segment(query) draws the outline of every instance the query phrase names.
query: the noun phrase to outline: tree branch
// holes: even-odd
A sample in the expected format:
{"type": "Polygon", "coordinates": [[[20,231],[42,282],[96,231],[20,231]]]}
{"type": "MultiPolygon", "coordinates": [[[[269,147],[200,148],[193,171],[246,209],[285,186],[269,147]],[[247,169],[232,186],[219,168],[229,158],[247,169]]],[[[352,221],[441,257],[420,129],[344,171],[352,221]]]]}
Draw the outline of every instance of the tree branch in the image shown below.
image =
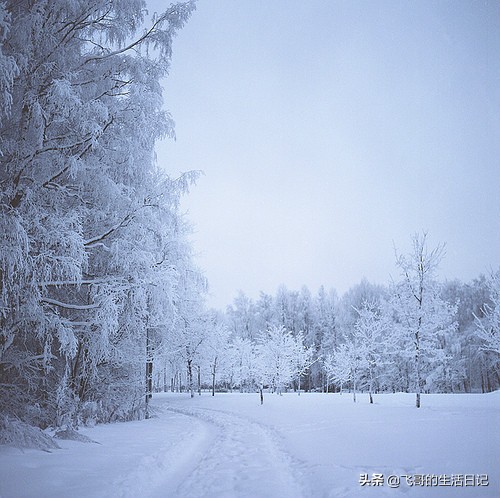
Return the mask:
{"type": "Polygon", "coordinates": [[[54,299],[42,297],[40,301],[45,303],[50,304],[63,308],[67,309],[80,310],[86,310],[95,309],[100,307],[101,306],[97,304],[85,305],[79,305],[67,303],[62,302],[54,299]]]}

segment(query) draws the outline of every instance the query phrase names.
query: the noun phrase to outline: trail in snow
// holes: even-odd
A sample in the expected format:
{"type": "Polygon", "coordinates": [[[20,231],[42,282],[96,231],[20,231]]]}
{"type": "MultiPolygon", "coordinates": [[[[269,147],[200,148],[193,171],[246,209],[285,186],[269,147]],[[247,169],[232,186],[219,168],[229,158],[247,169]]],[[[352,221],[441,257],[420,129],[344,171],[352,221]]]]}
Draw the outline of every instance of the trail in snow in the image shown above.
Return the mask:
{"type": "Polygon", "coordinates": [[[216,430],[204,421],[176,413],[166,412],[149,420],[102,425],[91,428],[82,428],[80,432],[98,441],[98,445],[65,440],[58,441],[62,449],[47,453],[31,449],[21,450],[0,445],[0,498],[108,498],[125,498],[148,497],[162,488],[161,496],[168,498],[173,496],[179,481],[185,479],[194,467],[196,462],[211,446],[216,436],[216,430]]]}
{"type": "MultiPolygon", "coordinates": [[[[151,453],[142,456],[137,462],[136,466],[114,480],[109,497],[132,498],[140,496],[156,496],[166,498],[175,497],[178,483],[185,480],[196,466],[196,462],[209,450],[216,438],[216,431],[206,423],[201,420],[186,419],[182,414],[175,414],[180,423],[181,430],[175,434],[175,438],[168,446],[164,446],[151,453]]],[[[155,435],[159,441],[172,439],[172,428],[162,423],[159,427],[165,426],[155,435]]],[[[169,417],[159,416],[159,422],[168,422],[169,417]]]]}
{"type": "Polygon", "coordinates": [[[289,498],[296,498],[307,496],[302,479],[301,467],[280,446],[278,436],[268,427],[234,414],[218,410],[203,408],[182,408],[169,406],[168,410],[195,418],[198,422],[203,421],[216,429],[215,439],[209,449],[203,454],[195,455],[198,460],[196,465],[184,480],[171,476],[165,485],[169,487],[174,482],[179,482],[178,487],[174,490],[170,487],[169,493],[165,493],[166,489],[160,485],[153,497],[183,497],[188,496],[194,498],[210,497],[227,498],[268,498],[282,496],[289,498]]]}
{"type": "Polygon", "coordinates": [[[90,444],[60,440],[61,449],[48,453],[30,449],[24,451],[0,445],[0,498],[7,498],[150,498],[261,498],[313,496],[320,498],[389,498],[399,496],[452,498],[457,495],[474,498],[496,498],[500,496],[500,425],[500,392],[486,395],[426,395],[424,408],[415,410],[413,396],[404,394],[379,395],[373,406],[365,399],[354,405],[350,397],[324,394],[268,396],[263,407],[259,404],[257,395],[231,394],[190,398],[185,395],[157,394],[152,405],[158,407],[157,416],[148,420],[104,425],[81,429],[81,433],[101,444],[90,444]],[[489,486],[445,487],[431,489],[408,486],[403,477],[399,488],[359,486],[361,473],[390,475],[471,474],[489,476],[489,486]]]}

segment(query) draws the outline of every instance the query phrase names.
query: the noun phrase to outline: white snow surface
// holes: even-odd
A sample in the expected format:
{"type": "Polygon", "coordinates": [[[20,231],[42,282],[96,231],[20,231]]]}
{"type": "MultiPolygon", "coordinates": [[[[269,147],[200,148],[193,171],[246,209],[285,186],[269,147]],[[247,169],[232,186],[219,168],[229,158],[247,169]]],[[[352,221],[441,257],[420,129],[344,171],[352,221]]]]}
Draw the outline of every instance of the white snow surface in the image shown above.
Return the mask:
{"type": "Polygon", "coordinates": [[[61,448],[50,453],[0,446],[0,496],[4,498],[27,497],[119,497],[194,498],[335,497],[342,498],[365,497],[500,497],[500,392],[486,394],[423,395],[421,409],[414,408],[414,394],[376,394],[374,405],[368,404],[368,395],[360,394],[356,405],[349,394],[289,393],[282,396],[266,394],[264,405],[260,405],[258,395],[233,393],[196,396],[193,400],[186,394],[156,394],[153,401],[157,416],[148,420],[97,426],[79,431],[100,444],[59,440],[61,448]],[[390,488],[385,480],[390,475],[460,475],[488,475],[489,486],[409,486],[403,476],[398,488],[390,488]],[[384,474],[383,486],[360,486],[360,474],[384,474]]]}

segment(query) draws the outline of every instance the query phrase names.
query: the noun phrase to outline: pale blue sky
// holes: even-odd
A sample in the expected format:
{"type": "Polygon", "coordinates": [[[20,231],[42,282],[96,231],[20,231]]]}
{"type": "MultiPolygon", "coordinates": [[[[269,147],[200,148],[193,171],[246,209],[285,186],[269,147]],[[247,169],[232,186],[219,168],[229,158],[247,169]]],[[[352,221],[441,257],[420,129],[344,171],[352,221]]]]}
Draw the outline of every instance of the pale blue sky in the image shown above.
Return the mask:
{"type": "MultiPolygon", "coordinates": [[[[210,284],[210,306],[226,307],[240,289],[255,298],[260,290],[273,294],[281,283],[294,290],[305,283],[314,293],[320,285],[336,288],[340,294],[365,277],[375,283],[387,283],[390,275],[395,276],[393,243],[402,251],[408,250],[412,233],[427,229],[431,245],[445,241],[448,250],[440,271],[442,278],[468,280],[500,265],[500,2],[424,2],[252,0],[199,0],[197,11],[176,38],[171,73],[165,84],[165,101],[176,122],[177,142],[169,141],[158,146],[158,158],[171,174],[196,168],[206,172],[183,204],[195,228],[194,241],[198,264],[203,268],[210,284]]],[[[161,9],[163,2],[153,1],[152,6],[161,9]]]]}

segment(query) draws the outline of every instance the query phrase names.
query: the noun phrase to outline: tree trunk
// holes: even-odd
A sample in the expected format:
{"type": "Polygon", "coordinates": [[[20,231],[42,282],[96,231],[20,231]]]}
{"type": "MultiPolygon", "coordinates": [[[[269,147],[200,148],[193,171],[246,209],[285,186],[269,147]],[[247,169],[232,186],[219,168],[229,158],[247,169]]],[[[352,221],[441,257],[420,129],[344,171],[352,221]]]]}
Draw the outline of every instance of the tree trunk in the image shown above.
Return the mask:
{"type": "Polygon", "coordinates": [[[194,397],[193,382],[192,362],[191,358],[187,360],[188,374],[188,388],[190,393],[190,397],[193,398],[194,397]]]}
{"type": "Polygon", "coordinates": [[[264,398],[263,395],[263,386],[261,385],[259,390],[260,396],[260,404],[263,405],[264,398]]]}
{"type": "Polygon", "coordinates": [[[215,396],[215,387],[216,371],[217,357],[215,357],[214,362],[212,368],[212,396],[215,396]]]}
{"type": "Polygon", "coordinates": [[[419,318],[419,328],[415,333],[415,362],[416,384],[416,408],[420,408],[421,404],[420,400],[421,394],[421,383],[420,360],[420,353],[419,332],[421,324],[421,318],[419,318]]]}
{"type": "Polygon", "coordinates": [[[148,419],[150,418],[149,405],[149,401],[152,397],[153,366],[152,347],[150,343],[149,328],[147,328],[146,331],[146,382],[145,405],[145,418],[148,419]]]}
{"type": "Polygon", "coordinates": [[[198,393],[201,397],[201,367],[199,366],[197,366],[197,371],[198,389],[198,393]]]}

